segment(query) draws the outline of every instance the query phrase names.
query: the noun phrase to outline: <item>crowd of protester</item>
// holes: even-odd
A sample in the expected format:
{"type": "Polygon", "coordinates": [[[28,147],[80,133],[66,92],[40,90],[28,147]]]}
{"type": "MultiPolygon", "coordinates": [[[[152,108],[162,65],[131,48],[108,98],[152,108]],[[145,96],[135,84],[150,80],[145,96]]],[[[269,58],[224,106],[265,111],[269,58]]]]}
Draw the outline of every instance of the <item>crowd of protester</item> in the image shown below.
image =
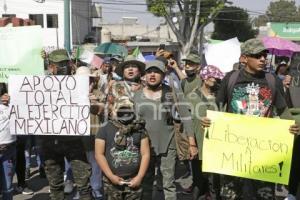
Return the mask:
{"type": "Polygon", "coordinates": [[[75,185],[77,191],[74,199],[142,200],[153,199],[153,187],[156,176],[161,179],[165,200],[177,200],[175,180],[176,162],[184,160],[193,177],[191,191],[192,199],[245,200],[275,200],[275,184],[225,175],[202,172],[202,154],[205,129],[211,126],[211,120],[206,117],[207,110],[213,110],[262,117],[279,117],[283,119],[296,119],[296,124],[290,127],[289,132],[295,135],[295,141],[287,200],[295,200],[300,177],[298,165],[299,131],[299,112],[290,112],[289,108],[293,108],[287,92],[292,79],[288,72],[289,68],[287,62],[281,62],[274,73],[265,72],[268,51],[259,39],[251,39],[242,44],[240,62],[233,66],[233,71],[225,74],[215,65],[201,66],[202,60],[196,53],[192,52],[179,62],[170,51],[158,48],[154,60],[143,62],[131,55],[125,58],[115,55],[99,55],[103,60],[102,66],[90,66],[78,57],[70,57],[67,51],[63,49],[41,54],[45,61],[45,75],[82,75],[89,76],[89,88],[91,131],[90,136],[38,136],[16,135],[9,130],[9,97],[6,84],[0,83],[1,98],[0,141],[1,187],[3,200],[12,200],[14,192],[32,196],[34,192],[26,182],[31,176],[32,153],[35,156],[41,178],[47,178],[50,186],[50,200],[64,200],[67,194],[72,193],[75,185]],[[237,95],[248,87],[253,87],[257,90],[269,90],[270,96],[258,96],[258,102],[263,98],[268,98],[267,104],[250,106],[246,96],[237,95]],[[187,142],[185,159],[179,156],[179,148],[176,133],[183,134],[187,142]],[[12,181],[15,171],[17,176],[17,187],[13,188],[12,181]],[[237,104],[241,99],[246,100],[246,105],[237,104]]]}

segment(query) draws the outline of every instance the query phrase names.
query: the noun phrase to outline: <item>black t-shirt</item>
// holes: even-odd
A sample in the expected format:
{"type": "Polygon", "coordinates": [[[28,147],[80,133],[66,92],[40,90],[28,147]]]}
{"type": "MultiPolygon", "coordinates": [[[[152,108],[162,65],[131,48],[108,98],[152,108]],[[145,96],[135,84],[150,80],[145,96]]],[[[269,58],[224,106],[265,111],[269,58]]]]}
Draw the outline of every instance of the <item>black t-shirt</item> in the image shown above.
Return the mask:
{"type": "Polygon", "coordinates": [[[135,176],[138,172],[140,165],[141,158],[140,149],[141,140],[146,137],[145,131],[134,132],[126,136],[126,145],[125,149],[121,149],[116,145],[115,140],[118,133],[118,129],[113,123],[109,121],[104,127],[101,127],[96,136],[97,139],[105,140],[105,156],[108,162],[110,168],[114,174],[120,177],[127,178],[131,178],[135,176]]]}
{"type": "Polygon", "coordinates": [[[274,106],[278,110],[283,110],[287,106],[284,98],[283,91],[283,87],[281,81],[275,77],[275,94],[272,94],[272,90],[268,83],[264,72],[254,75],[249,73],[242,69],[233,87],[232,94],[228,94],[228,85],[229,79],[233,72],[228,73],[224,78],[221,84],[221,86],[216,99],[217,105],[220,106],[227,105],[228,112],[242,114],[247,115],[251,115],[263,117],[272,116],[273,108],[274,106]]]}

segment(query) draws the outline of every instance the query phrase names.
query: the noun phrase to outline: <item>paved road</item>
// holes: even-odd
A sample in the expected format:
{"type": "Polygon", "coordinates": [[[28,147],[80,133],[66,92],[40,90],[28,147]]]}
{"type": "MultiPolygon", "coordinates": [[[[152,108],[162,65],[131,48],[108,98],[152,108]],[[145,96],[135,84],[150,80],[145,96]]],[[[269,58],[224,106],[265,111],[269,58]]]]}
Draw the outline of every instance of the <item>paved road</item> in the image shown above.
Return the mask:
{"type": "MultiPolygon", "coordinates": [[[[33,168],[32,170],[31,168],[31,177],[27,182],[31,189],[35,191],[35,195],[27,195],[17,194],[14,196],[14,200],[45,200],[49,199],[49,189],[48,182],[46,179],[42,179],[39,177],[38,170],[37,168],[33,168]]],[[[190,176],[186,178],[181,178],[177,179],[176,183],[178,191],[177,196],[178,196],[178,200],[192,200],[191,195],[183,194],[182,191],[182,187],[188,188],[192,183],[191,176],[190,176]]],[[[185,172],[185,167],[183,164],[179,164],[177,168],[177,171],[176,176],[179,177],[183,175],[186,171],[185,172]]],[[[158,200],[164,200],[162,192],[156,192],[155,199],[158,200]]],[[[70,194],[72,195],[68,195],[68,200],[72,200],[72,196],[75,194],[70,194]]],[[[14,184],[16,184],[16,176],[14,179],[14,184]]]]}
{"type": "MultiPolygon", "coordinates": [[[[37,168],[33,168],[32,170],[31,168],[31,177],[27,182],[30,187],[31,188],[35,191],[35,195],[27,195],[17,194],[14,196],[14,200],[45,200],[49,199],[49,188],[48,184],[47,179],[42,179],[39,177],[38,170],[37,168]]],[[[176,168],[176,173],[177,181],[176,179],[177,192],[178,200],[191,200],[192,198],[190,194],[183,194],[183,188],[187,188],[191,185],[192,181],[192,180],[191,176],[190,176],[186,178],[180,178],[184,174],[186,173],[186,167],[182,164],[184,163],[178,163],[177,167],[176,168]]],[[[163,194],[161,191],[157,191],[156,193],[155,191],[155,200],[163,200],[163,194]]],[[[281,192],[280,196],[285,196],[287,192],[283,190],[283,192],[281,192]]],[[[67,199],[72,200],[73,194],[69,195],[68,195],[67,199]]],[[[297,197],[300,200],[300,185],[299,188],[299,193],[297,197]]],[[[285,198],[281,197],[279,197],[275,200],[282,200],[285,198]]],[[[14,177],[14,184],[16,184],[16,177],[14,177]]]]}

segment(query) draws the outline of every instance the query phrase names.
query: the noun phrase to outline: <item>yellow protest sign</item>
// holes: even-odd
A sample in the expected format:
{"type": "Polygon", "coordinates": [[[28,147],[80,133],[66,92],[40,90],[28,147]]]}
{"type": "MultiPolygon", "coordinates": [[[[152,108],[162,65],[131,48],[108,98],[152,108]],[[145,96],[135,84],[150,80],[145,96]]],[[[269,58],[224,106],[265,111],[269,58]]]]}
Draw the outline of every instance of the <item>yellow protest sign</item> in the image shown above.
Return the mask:
{"type": "Polygon", "coordinates": [[[294,136],[289,133],[289,126],[295,123],[291,120],[286,120],[265,118],[212,111],[208,111],[207,114],[212,121],[211,127],[205,131],[203,154],[203,163],[202,167],[203,171],[229,175],[234,176],[265,181],[284,184],[288,184],[290,170],[294,136]]]}

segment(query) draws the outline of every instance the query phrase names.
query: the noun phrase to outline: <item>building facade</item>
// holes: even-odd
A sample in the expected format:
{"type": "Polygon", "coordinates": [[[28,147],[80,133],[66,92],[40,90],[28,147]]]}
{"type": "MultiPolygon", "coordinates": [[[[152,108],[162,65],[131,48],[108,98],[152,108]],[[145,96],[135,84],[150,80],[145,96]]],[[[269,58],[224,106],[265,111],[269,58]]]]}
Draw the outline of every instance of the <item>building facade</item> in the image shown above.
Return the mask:
{"type": "MultiPolygon", "coordinates": [[[[16,17],[26,19],[30,19],[34,21],[36,25],[40,25],[42,28],[43,40],[43,44],[45,48],[50,50],[64,47],[64,0],[0,0],[0,18],[7,17],[16,17]]],[[[85,36],[89,33],[91,29],[90,16],[90,12],[91,0],[77,0],[75,1],[70,1],[70,17],[71,43],[75,44],[80,43],[84,40],[85,36]]]]}

